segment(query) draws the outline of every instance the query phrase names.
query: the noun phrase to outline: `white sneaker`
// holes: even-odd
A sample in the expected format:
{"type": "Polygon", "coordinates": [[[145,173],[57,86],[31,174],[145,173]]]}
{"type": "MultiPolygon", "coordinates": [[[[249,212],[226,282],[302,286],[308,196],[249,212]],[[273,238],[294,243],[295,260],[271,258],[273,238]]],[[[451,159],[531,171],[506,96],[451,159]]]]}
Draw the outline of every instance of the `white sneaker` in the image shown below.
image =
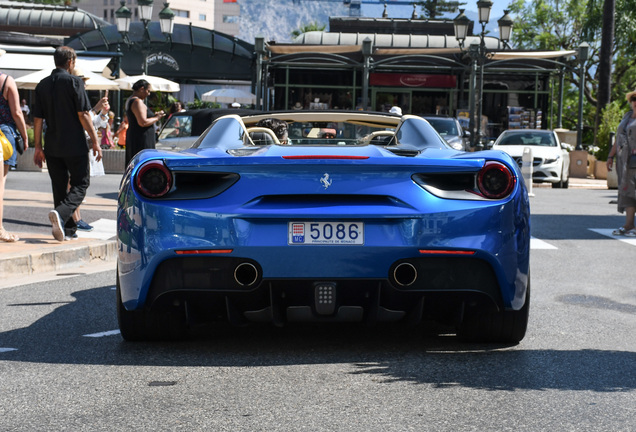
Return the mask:
{"type": "Polygon", "coordinates": [[[52,234],[55,239],[60,242],[64,241],[65,235],[63,227],[61,223],[61,219],[58,212],[55,210],[51,210],[48,215],[52,226],[52,234]]]}

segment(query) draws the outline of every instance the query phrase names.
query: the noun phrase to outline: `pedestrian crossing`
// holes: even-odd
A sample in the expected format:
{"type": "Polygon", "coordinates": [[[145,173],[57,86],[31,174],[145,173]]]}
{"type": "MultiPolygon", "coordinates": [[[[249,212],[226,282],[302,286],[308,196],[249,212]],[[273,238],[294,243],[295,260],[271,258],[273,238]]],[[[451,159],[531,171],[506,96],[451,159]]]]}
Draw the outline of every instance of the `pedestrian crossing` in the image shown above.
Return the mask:
{"type": "Polygon", "coordinates": [[[78,237],[85,238],[90,238],[103,240],[107,240],[116,237],[116,220],[107,219],[103,219],[103,218],[89,224],[95,228],[91,231],[77,231],[78,237]]]}
{"type": "Polygon", "coordinates": [[[537,238],[531,237],[530,244],[530,248],[534,250],[540,249],[553,250],[558,249],[557,247],[537,238]]]}
{"type": "Polygon", "coordinates": [[[636,238],[632,238],[623,236],[616,236],[611,233],[615,230],[613,229],[596,229],[590,228],[589,230],[597,233],[604,236],[612,238],[631,245],[636,246],[636,238]]]}
{"type": "MultiPolygon", "coordinates": [[[[609,238],[623,242],[631,245],[636,247],[636,238],[631,238],[623,236],[616,236],[612,234],[613,229],[607,229],[589,228],[588,230],[609,238]]],[[[534,237],[531,237],[530,248],[533,250],[556,250],[559,248],[552,244],[534,237]]]]}

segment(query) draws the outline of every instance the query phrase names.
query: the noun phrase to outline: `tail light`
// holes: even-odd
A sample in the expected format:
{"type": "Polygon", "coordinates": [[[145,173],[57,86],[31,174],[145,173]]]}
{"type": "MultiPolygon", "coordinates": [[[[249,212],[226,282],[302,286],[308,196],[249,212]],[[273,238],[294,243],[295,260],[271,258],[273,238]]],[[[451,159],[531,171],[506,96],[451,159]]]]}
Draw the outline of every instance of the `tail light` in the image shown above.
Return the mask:
{"type": "Polygon", "coordinates": [[[507,166],[499,162],[493,161],[488,161],[480,171],[477,177],[477,186],[481,194],[485,197],[491,199],[502,199],[509,195],[513,190],[516,182],[516,178],[507,166]]]}
{"type": "Polygon", "coordinates": [[[138,191],[144,196],[148,198],[159,198],[164,196],[171,190],[173,182],[173,177],[171,172],[161,160],[152,160],[143,164],[138,170],[135,183],[138,191]]]}

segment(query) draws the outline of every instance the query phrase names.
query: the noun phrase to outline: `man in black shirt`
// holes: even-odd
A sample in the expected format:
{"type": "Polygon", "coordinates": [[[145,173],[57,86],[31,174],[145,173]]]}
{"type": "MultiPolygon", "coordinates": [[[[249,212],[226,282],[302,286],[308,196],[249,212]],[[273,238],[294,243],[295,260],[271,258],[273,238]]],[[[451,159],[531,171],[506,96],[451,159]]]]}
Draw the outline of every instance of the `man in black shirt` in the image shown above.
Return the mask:
{"type": "Polygon", "coordinates": [[[41,167],[45,159],[52,184],[54,207],[49,213],[49,219],[52,225],[52,232],[55,239],[59,241],[76,237],[77,226],[71,215],[84,199],[90,182],[89,156],[87,142],[84,131],[88,133],[93,144],[93,152],[99,162],[103,154],[89,113],[91,106],[82,80],[69,73],[75,68],[76,54],[72,48],[62,46],[56,49],[54,55],[56,68],[49,77],[43,79],[35,88],[35,102],[33,107],[34,135],[35,148],[34,159],[35,164],[41,167]],[[42,141],[43,121],[46,121],[45,146],[43,150],[42,141]]]}

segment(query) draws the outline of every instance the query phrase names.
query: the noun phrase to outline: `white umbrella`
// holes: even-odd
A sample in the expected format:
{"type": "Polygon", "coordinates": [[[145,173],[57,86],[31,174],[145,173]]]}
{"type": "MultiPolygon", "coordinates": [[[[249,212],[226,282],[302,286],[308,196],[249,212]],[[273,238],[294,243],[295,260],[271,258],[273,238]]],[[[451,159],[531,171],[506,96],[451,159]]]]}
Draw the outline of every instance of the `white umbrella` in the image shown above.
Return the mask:
{"type": "MultiPolygon", "coordinates": [[[[83,71],[84,76],[88,78],[88,79],[85,83],[86,90],[119,90],[118,84],[114,81],[92,72],[87,71],[83,71]]],[[[45,78],[51,74],[52,69],[46,69],[31,73],[15,79],[16,84],[19,89],[26,89],[33,90],[41,80],[45,78]]]]}
{"type": "Polygon", "coordinates": [[[125,90],[132,90],[132,86],[139,80],[143,79],[150,83],[152,91],[173,92],[180,92],[180,87],[178,83],[159,77],[155,76],[143,75],[136,75],[134,76],[128,76],[115,80],[120,85],[120,89],[125,90]]]}
{"type": "Polygon", "coordinates": [[[236,102],[246,104],[252,104],[256,103],[256,96],[253,94],[242,90],[229,88],[223,88],[210,91],[203,94],[201,99],[204,101],[222,103],[231,103],[236,102]]]}

